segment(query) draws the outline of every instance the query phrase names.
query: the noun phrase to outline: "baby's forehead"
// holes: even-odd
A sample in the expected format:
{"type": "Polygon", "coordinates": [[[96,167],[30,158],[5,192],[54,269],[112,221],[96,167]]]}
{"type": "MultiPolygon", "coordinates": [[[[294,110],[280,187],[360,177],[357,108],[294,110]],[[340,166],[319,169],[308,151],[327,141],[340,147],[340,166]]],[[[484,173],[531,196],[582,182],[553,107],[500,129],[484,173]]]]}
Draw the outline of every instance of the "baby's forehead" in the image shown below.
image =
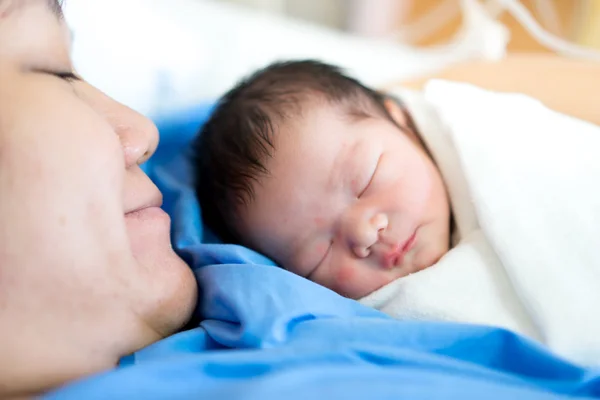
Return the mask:
{"type": "Polygon", "coordinates": [[[273,143],[272,160],[281,157],[291,158],[305,156],[304,152],[317,150],[313,146],[329,146],[342,141],[353,133],[368,134],[368,129],[361,129],[361,127],[368,128],[370,123],[376,121],[390,122],[387,118],[373,109],[368,109],[360,104],[351,104],[320,101],[315,100],[311,103],[307,103],[297,114],[289,115],[276,123],[273,132],[273,143]]]}
{"type": "Polygon", "coordinates": [[[308,160],[313,159],[318,155],[325,156],[334,155],[323,151],[331,147],[332,141],[339,135],[339,131],[344,129],[347,122],[340,113],[333,108],[320,106],[308,108],[298,115],[279,123],[273,134],[273,146],[270,157],[268,157],[265,163],[266,168],[269,173],[266,177],[272,177],[273,174],[277,175],[277,171],[282,168],[304,168],[308,160]]]}

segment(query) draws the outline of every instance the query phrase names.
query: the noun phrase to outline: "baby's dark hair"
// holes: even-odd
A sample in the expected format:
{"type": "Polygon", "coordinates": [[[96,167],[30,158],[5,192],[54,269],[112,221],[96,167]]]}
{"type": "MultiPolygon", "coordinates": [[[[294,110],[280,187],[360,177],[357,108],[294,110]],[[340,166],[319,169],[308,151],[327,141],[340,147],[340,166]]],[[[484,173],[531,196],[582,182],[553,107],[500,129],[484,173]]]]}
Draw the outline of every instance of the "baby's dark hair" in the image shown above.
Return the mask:
{"type": "Polygon", "coordinates": [[[234,223],[240,208],[254,198],[253,186],[263,177],[268,175],[266,164],[275,149],[274,138],[280,127],[292,118],[301,115],[303,107],[311,100],[321,100],[331,105],[338,106],[352,118],[380,117],[393,121],[384,104],[385,95],[363,85],[357,80],[346,75],[339,67],[312,60],[299,60],[274,63],[256,72],[240,82],[220,99],[211,116],[202,128],[192,147],[196,192],[201,206],[204,223],[225,242],[243,243],[234,223]]]}

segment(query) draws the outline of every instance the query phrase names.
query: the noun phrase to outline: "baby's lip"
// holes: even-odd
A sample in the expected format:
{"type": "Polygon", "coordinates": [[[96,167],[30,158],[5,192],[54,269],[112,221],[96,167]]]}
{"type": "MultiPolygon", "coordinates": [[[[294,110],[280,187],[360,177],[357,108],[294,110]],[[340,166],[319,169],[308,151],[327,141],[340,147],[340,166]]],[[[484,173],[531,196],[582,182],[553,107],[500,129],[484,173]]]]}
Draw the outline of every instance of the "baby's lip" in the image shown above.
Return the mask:
{"type": "Polygon", "coordinates": [[[386,269],[390,269],[402,264],[405,256],[414,246],[416,242],[416,229],[409,237],[406,241],[397,244],[392,247],[392,250],[384,254],[383,259],[383,264],[386,269]]]}

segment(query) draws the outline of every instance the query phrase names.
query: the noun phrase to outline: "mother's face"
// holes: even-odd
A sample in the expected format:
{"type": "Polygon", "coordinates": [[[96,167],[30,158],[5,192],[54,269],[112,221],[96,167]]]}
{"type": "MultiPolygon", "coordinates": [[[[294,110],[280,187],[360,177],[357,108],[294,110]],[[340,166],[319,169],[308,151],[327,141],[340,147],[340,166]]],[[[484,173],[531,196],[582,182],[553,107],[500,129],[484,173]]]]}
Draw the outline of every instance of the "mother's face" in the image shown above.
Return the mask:
{"type": "Polygon", "coordinates": [[[68,353],[74,345],[84,350],[87,342],[98,342],[98,350],[108,346],[116,354],[127,353],[169,334],[182,326],[188,318],[196,300],[196,283],[190,270],[172,250],[169,237],[170,219],[159,207],[162,199],[160,192],[139,167],[155,150],[158,140],[156,128],[149,120],[109,98],[83,81],[69,76],[73,68],[70,60],[68,29],[45,0],[0,0],[0,327],[0,353],[4,361],[0,364],[0,388],[3,380],[19,374],[19,360],[32,351],[37,360],[68,353]]]}

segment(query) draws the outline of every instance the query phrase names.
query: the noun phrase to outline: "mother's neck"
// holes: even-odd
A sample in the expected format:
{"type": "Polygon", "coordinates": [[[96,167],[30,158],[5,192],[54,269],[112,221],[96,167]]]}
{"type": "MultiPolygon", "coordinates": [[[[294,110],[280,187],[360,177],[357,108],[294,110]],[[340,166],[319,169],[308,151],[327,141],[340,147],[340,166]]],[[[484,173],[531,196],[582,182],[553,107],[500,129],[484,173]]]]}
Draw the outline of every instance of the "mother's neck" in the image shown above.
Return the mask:
{"type": "Polygon", "coordinates": [[[110,323],[96,315],[86,321],[57,321],[47,326],[38,325],[34,336],[28,337],[27,330],[9,330],[3,333],[0,343],[0,354],[3,354],[2,363],[6,368],[0,366],[0,398],[32,398],[61,386],[67,383],[115,368],[118,364],[121,358],[161,339],[160,335],[135,316],[117,312],[113,313],[107,312],[114,317],[110,323]],[[73,329],[71,325],[84,323],[85,329],[73,329]],[[8,337],[12,332],[14,337],[8,337]]]}

